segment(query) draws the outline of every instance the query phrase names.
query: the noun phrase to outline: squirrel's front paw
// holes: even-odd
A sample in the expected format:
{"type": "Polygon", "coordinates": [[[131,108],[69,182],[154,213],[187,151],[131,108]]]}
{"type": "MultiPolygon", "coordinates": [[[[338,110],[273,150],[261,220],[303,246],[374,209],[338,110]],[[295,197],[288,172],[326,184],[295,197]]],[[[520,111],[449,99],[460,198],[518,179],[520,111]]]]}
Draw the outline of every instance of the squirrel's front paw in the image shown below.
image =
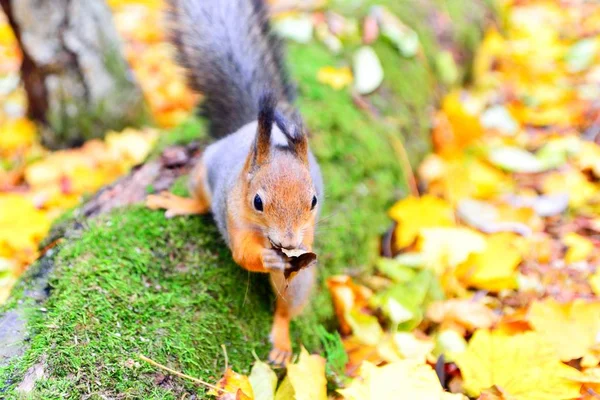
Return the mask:
{"type": "Polygon", "coordinates": [[[290,263],[283,257],[286,257],[275,249],[264,249],[262,252],[262,260],[264,268],[269,271],[278,271],[282,272],[291,267],[290,263]]]}

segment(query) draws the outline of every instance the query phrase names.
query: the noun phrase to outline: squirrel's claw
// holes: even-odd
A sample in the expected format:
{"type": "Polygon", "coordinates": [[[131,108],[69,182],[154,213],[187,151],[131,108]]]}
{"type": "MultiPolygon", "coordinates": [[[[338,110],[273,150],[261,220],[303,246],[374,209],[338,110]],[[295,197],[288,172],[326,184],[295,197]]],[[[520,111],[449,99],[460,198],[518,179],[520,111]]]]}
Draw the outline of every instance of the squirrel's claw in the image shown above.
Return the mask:
{"type": "Polygon", "coordinates": [[[284,367],[291,361],[292,353],[291,351],[282,350],[277,348],[274,348],[270,351],[268,359],[269,363],[275,366],[279,366],[284,367]]]}
{"type": "Polygon", "coordinates": [[[188,215],[201,214],[207,211],[206,207],[197,200],[195,199],[180,197],[166,191],[164,191],[156,195],[148,195],[146,198],[146,206],[152,210],[161,209],[165,209],[165,217],[170,218],[181,215],[188,215]]]}
{"type": "Polygon", "coordinates": [[[264,268],[269,271],[275,271],[282,272],[291,267],[288,261],[284,259],[284,258],[280,253],[273,249],[264,249],[262,253],[262,259],[264,268]]]}

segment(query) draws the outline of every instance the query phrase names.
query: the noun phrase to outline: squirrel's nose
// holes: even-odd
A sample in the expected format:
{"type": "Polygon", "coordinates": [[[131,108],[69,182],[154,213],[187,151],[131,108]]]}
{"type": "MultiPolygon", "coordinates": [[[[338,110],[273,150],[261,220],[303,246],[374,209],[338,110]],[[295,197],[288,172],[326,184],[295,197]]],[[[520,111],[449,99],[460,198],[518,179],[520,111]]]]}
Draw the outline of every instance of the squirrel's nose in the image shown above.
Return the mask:
{"type": "Polygon", "coordinates": [[[269,239],[272,245],[275,247],[283,249],[290,250],[298,248],[299,245],[293,236],[292,238],[286,236],[280,240],[274,240],[270,238],[269,239]]]}
{"type": "Polygon", "coordinates": [[[271,243],[274,247],[282,249],[291,250],[296,248],[296,246],[290,242],[286,241],[280,242],[276,242],[272,240],[271,239],[271,243]]]}

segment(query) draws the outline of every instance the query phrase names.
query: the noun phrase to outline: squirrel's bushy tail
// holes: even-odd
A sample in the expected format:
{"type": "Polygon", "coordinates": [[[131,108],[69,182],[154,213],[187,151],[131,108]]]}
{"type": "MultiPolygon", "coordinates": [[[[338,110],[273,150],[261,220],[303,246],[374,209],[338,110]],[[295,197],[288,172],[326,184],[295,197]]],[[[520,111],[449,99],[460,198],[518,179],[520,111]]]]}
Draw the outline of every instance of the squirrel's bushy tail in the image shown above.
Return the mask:
{"type": "Polygon", "coordinates": [[[267,9],[263,0],[169,0],[172,40],[177,49],[179,63],[186,69],[190,86],[205,96],[203,110],[211,123],[211,136],[220,137],[235,131],[247,123],[256,120],[258,113],[258,101],[262,93],[268,90],[274,94],[278,100],[291,104],[295,95],[284,68],[282,44],[270,31],[267,9]]]}

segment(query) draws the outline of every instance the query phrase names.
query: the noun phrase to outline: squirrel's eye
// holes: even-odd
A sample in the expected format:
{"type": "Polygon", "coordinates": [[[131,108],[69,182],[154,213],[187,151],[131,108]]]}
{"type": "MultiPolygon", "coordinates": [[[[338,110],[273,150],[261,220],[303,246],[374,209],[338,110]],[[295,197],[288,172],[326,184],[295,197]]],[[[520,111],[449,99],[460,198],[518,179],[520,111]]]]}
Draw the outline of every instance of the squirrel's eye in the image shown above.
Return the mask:
{"type": "Polygon", "coordinates": [[[258,211],[263,211],[263,203],[261,197],[257,194],[256,194],[253,201],[254,208],[258,211]]]}
{"type": "Polygon", "coordinates": [[[311,210],[313,210],[317,204],[317,197],[315,196],[313,196],[311,204],[311,210]]]}

